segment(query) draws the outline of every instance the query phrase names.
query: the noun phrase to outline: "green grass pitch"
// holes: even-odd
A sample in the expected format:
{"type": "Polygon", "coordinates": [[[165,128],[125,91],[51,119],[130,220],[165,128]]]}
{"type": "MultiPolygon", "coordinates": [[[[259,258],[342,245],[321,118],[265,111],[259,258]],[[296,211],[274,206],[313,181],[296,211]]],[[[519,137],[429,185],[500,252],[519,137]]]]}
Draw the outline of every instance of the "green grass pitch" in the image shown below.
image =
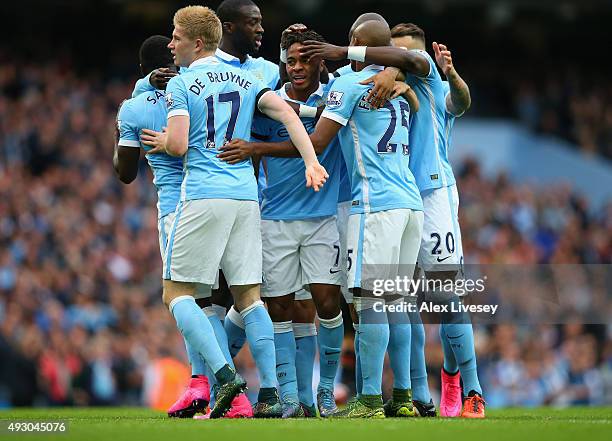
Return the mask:
{"type": "Polygon", "coordinates": [[[9,434],[5,431],[0,434],[2,440],[52,439],[65,440],[102,440],[119,441],[123,440],[172,441],[201,440],[228,441],[321,441],[359,440],[376,441],[444,440],[523,441],[527,439],[542,440],[612,440],[612,408],[581,408],[559,409],[551,408],[488,410],[486,420],[444,419],[440,418],[430,419],[341,420],[187,420],[169,419],[163,414],[145,409],[131,408],[93,408],[71,409],[65,408],[9,410],[0,412],[3,430],[9,420],[51,420],[62,419],[68,422],[67,433],[54,435],[50,434],[9,434]]]}

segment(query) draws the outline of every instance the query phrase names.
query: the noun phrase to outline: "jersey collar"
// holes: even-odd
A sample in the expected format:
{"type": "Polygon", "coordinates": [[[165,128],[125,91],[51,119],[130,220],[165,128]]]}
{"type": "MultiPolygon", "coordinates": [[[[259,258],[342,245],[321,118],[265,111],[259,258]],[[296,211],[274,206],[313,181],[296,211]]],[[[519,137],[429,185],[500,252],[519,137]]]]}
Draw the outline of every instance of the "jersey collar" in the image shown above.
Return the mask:
{"type": "Polygon", "coordinates": [[[380,65],[372,64],[367,66],[362,70],[373,70],[380,71],[384,70],[384,67],[380,65]]]}
{"type": "Polygon", "coordinates": [[[210,56],[202,58],[196,60],[189,65],[189,68],[193,68],[193,67],[206,64],[217,64],[220,62],[214,57],[216,56],[210,56]]]}
{"type": "MultiPolygon", "coordinates": [[[[227,63],[231,64],[235,64],[239,66],[244,64],[240,62],[240,59],[228,53],[221,50],[221,49],[217,48],[215,55],[222,60],[227,63]]],[[[250,55],[247,55],[246,60],[245,58],[245,63],[251,59],[250,55]]]]}
{"type": "MultiPolygon", "coordinates": [[[[307,101],[309,101],[314,98],[322,98],[324,94],[324,88],[323,84],[319,82],[319,85],[317,90],[310,95],[307,101]]],[[[294,102],[298,102],[298,101],[291,98],[287,95],[286,88],[290,83],[285,83],[280,89],[280,96],[285,100],[289,100],[294,102]]]]}

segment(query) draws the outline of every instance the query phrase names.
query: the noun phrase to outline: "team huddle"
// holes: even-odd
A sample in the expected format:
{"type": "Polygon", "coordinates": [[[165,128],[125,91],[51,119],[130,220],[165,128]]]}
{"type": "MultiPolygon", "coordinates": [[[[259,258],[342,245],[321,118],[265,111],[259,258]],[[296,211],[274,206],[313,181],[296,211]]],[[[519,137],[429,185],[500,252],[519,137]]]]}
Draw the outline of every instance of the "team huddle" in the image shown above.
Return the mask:
{"type": "MultiPolygon", "coordinates": [[[[348,32],[348,46],[329,45],[321,35],[301,24],[290,25],[282,34],[280,64],[256,58],[263,36],[261,12],[251,0],[225,0],[215,11],[202,6],[188,6],[175,12],[172,38],[151,36],[140,47],[141,78],[131,98],[122,103],[117,117],[118,139],[112,163],[122,183],[135,180],[141,150],[145,150],[158,195],[159,244],[163,263],[163,299],[183,337],[193,373],[188,388],[167,413],[173,417],[218,418],[297,418],[301,417],[358,418],[437,416],[429,389],[424,355],[425,331],[418,312],[398,313],[386,308],[406,301],[407,292],[372,295],[373,282],[401,277],[453,280],[460,276],[463,256],[458,218],[458,194],[448,156],[453,123],[470,105],[469,89],[454,68],[451,53],[444,45],[433,43],[434,59],[427,53],[424,31],[407,22],[391,28],[383,17],[372,12],[359,16],[348,32]],[[357,395],[341,410],[335,405],[334,388],[344,336],[342,300],[348,304],[355,333],[357,395]],[[233,359],[247,342],[259,374],[260,390],[253,406],[244,393],[248,384],[234,369],[233,359]],[[382,403],[383,365],[387,353],[393,373],[393,397],[382,403]],[[330,74],[324,61],[350,60],[350,64],[330,74]],[[318,349],[320,381],[313,395],[313,368],[318,349]],[[228,296],[234,304],[226,311],[228,296]]],[[[441,314],[440,336],[444,352],[440,414],[447,417],[485,418],[485,405],[478,379],[472,325],[460,314],[441,314]]],[[[457,296],[448,296],[446,302],[461,302],[457,296]]]]}

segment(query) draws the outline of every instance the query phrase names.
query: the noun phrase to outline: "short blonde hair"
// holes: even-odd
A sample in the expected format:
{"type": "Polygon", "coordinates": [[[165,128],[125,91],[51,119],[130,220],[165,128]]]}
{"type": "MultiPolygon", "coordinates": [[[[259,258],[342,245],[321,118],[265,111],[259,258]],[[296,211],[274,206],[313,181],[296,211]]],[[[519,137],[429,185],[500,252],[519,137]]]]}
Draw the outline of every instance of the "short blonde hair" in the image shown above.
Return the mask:
{"type": "Polygon", "coordinates": [[[216,50],[220,42],[222,35],[222,26],[220,21],[214,11],[207,7],[199,6],[188,6],[178,10],[175,14],[173,20],[174,26],[180,26],[181,29],[189,39],[194,40],[201,38],[204,44],[204,50],[208,52],[216,50]]]}

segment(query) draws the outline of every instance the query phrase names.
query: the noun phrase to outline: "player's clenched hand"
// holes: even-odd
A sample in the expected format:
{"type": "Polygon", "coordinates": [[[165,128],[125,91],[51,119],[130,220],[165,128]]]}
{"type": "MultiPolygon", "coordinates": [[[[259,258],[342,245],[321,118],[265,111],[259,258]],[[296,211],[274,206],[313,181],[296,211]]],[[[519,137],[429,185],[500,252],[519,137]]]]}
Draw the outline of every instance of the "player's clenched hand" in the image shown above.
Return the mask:
{"type": "Polygon", "coordinates": [[[153,71],[149,77],[149,81],[152,86],[159,90],[165,90],[168,82],[171,78],[177,75],[178,73],[168,68],[161,68],[153,71]]]}
{"type": "Polygon", "coordinates": [[[306,179],[306,187],[312,187],[316,193],[320,190],[326,181],[329,176],[325,168],[324,168],[320,163],[316,162],[308,166],[307,165],[305,173],[306,179]]]}
{"type": "Polygon", "coordinates": [[[436,62],[442,71],[446,75],[444,76],[449,76],[453,69],[453,63],[451,53],[444,44],[438,44],[437,42],[433,42],[432,46],[434,51],[436,62]]]}
{"type": "Polygon", "coordinates": [[[312,40],[308,40],[303,43],[302,47],[300,50],[300,54],[304,57],[309,58],[313,57],[336,61],[343,60],[347,58],[348,51],[346,47],[337,46],[327,43],[312,40]]]}
{"type": "Polygon", "coordinates": [[[232,139],[230,142],[221,147],[222,153],[218,154],[217,157],[222,160],[231,164],[235,164],[245,160],[251,157],[255,153],[253,144],[240,139],[232,139]]]}
{"type": "Polygon", "coordinates": [[[395,80],[397,75],[397,71],[390,69],[386,69],[367,79],[360,82],[361,85],[374,84],[366,99],[373,108],[380,108],[392,95],[395,88],[395,80]]]}
{"type": "Polygon", "coordinates": [[[151,150],[146,151],[146,154],[151,154],[166,153],[165,149],[166,141],[167,137],[166,128],[164,127],[162,132],[158,132],[153,130],[143,129],[140,136],[142,144],[152,147],[151,150]]]}

